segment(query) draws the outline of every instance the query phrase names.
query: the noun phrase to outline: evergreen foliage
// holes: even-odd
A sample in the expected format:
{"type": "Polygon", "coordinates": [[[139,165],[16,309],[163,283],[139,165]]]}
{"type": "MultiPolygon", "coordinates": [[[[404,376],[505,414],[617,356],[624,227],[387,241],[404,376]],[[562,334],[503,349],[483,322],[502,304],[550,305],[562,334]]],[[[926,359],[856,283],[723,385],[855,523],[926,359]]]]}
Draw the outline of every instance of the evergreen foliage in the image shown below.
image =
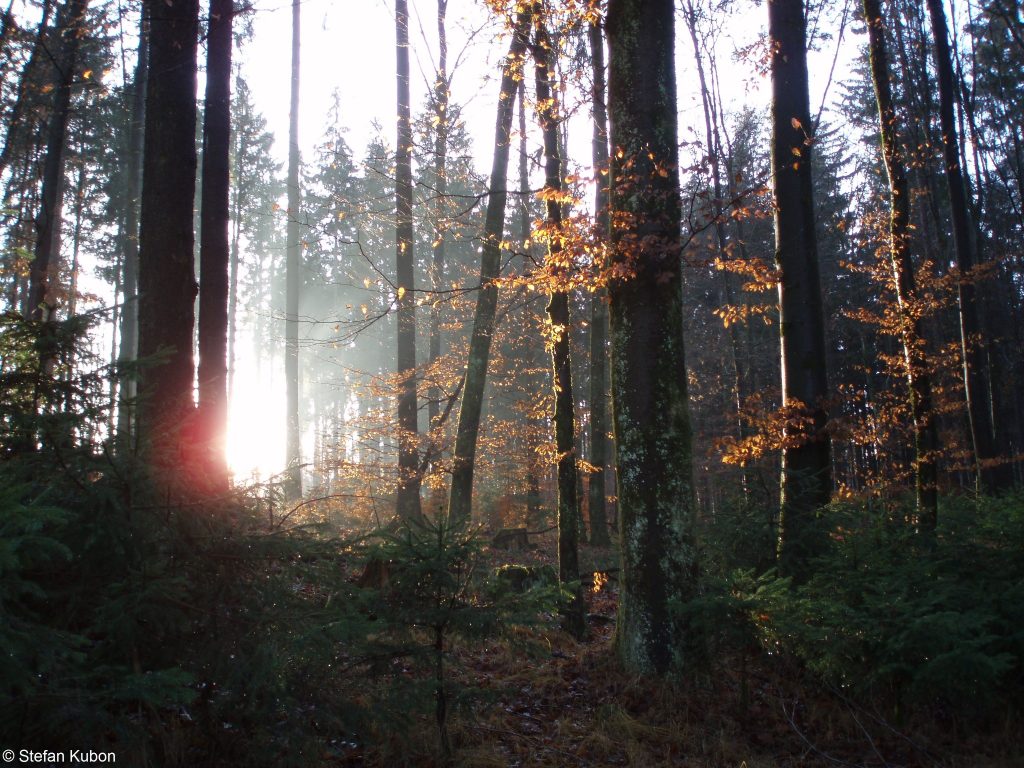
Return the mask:
{"type": "MultiPolygon", "coordinates": [[[[707,562],[720,566],[705,577],[705,595],[681,608],[698,618],[694,623],[720,652],[731,647],[747,654],[758,644],[767,654],[785,657],[806,668],[815,679],[839,692],[908,721],[947,716],[979,725],[992,713],[1019,708],[1024,692],[1024,498],[1012,496],[1003,498],[946,498],[940,512],[940,526],[934,539],[915,530],[913,504],[888,506],[866,502],[833,503],[819,522],[829,530],[829,547],[813,565],[813,575],[799,587],[749,558],[749,547],[712,551],[707,562]]],[[[736,521],[727,517],[711,526],[707,543],[726,544],[728,532],[736,530],[736,521]]]]}
{"type": "Polygon", "coordinates": [[[449,711],[472,700],[471,691],[457,689],[448,670],[451,663],[451,647],[454,640],[475,641],[494,636],[512,627],[533,623],[541,610],[552,608],[559,594],[557,585],[542,580],[526,585],[527,591],[506,589],[500,570],[488,577],[483,558],[481,538],[465,521],[452,521],[444,515],[407,523],[394,532],[382,531],[377,534],[378,541],[372,548],[369,561],[382,564],[378,588],[368,592],[375,632],[369,639],[372,659],[391,659],[392,665],[375,665],[392,679],[384,702],[391,714],[388,720],[400,722],[417,707],[432,699],[442,754],[448,756],[452,752],[447,723],[449,711]]]}
{"type": "Polygon", "coordinates": [[[78,352],[89,323],[80,318],[63,323],[5,322],[1,343],[5,396],[0,417],[0,646],[0,735],[5,745],[70,748],[88,744],[115,748],[130,764],[303,766],[383,734],[392,735],[432,701],[447,752],[446,711],[466,700],[447,674],[452,639],[489,637],[510,624],[528,622],[555,601],[553,587],[512,595],[488,583],[476,532],[440,520],[382,533],[370,540],[339,540],[311,523],[284,529],[261,514],[260,493],[205,504],[169,505],[151,494],[129,458],[114,460],[84,436],[100,433],[105,425],[104,369],[85,366],[78,352]],[[349,573],[367,554],[388,565],[380,584],[359,587],[349,573]]]}
{"type": "MultiPolygon", "coordinates": [[[[451,41],[466,48],[447,64],[446,0],[439,0],[436,81],[426,65],[436,48],[402,31],[400,58],[415,54],[427,80],[405,74],[400,139],[378,134],[359,156],[348,145],[362,104],[336,92],[306,166],[297,146],[287,185],[263,111],[266,79],[241,59],[232,94],[227,350],[233,444],[215,492],[194,488],[212,460],[195,450],[191,160],[199,2],[24,0],[0,12],[0,746],[116,752],[130,766],[328,766],[334,764],[1013,764],[1024,701],[1024,22],[1020,2],[864,1],[864,10],[773,0],[771,34],[745,41],[743,5],[686,0],[682,8],[695,60],[674,44],[679,8],[666,0],[500,3],[459,10],[451,41]],[[275,385],[287,357],[292,459],[304,445],[301,500],[297,467],[273,476],[275,385]],[[473,145],[481,98],[501,96],[493,173],[473,145]],[[605,500],[619,532],[614,553],[568,545],[589,517],[594,544],[605,500]],[[774,115],[758,105],[738,66],[777,75],[774,115]],[[579,127],[608,107],[613,131],[596,130],[592,161],[580,161],[579,127]],[[615,181],[609,222],[580,204],[589,186],[615,181]],[[475,470],[449,517],[436,510],[470,454],[475,470]],[[615,378],[616,435],[601,420],[606,365],[615,378]],[[487,86],[493,45],[512,43],[499,90],[487,86]],[[616,444],[615,483],[597,482],[606,436],[616,444]],[[143,286],[138,286],[140,197],[147,197],[143,286]],[[554,389],[543,342],[565,341],[554,389]],[[405,489],[407,514],[383,528],[381,518],[405,489]],[[226,483],[226,463],[272,480],[226,483]],[[887,98],[870,51],[888,50],[887,98]],[[563,524],[562,568],[553,559],[552,518],[563,524]],[[551,76],[526,77],[526,48],[551,76]],[[556,627],[572,602],[576,640],[556,627]],[[408,110],[426,85],[425,108],[414,122],[408,110]],[[556,293],[563,304],[545,320],[542,301],[556,293]],[[609,32],[607,104],[601,32],[609,32]]],[[[243,37],[276,11],[236,8],[243,37]]],[[[370,83],[389,67],[334,68],[370,83]]]]}

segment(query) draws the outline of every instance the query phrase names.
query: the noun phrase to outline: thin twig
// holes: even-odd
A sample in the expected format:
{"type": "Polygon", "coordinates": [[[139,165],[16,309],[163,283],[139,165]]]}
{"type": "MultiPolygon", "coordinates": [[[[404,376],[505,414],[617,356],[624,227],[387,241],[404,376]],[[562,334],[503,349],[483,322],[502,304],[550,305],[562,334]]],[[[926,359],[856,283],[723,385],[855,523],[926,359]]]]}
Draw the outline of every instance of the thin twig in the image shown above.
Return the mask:
{"type": "Polygon", "coordinates": [[[831,762],[837,765],[849,766],[851,768],[865,768],[861,764],[848,762],[832,756],[819,749],[800,729],[797,725],[794,718],[795,717],[796,703],[794,703],[793,712],[793,716],[787,711],[785,702],[780,697],[780,702],[783,713],[792,729],[801,739],[811,751],[831,762]]]}
{"type": "Polygon", "coordinates": [[[879,713],[870,711],[853,701],[840,690],[831,685],[827,687],[830,693],[840,699],[852,711],[855,707],[891,733],[904,741],[913,748],[929,759],[938,763],[939,761],[928,749],[916,742],[906,734],[898,730],[892,725],[879,713]]]}

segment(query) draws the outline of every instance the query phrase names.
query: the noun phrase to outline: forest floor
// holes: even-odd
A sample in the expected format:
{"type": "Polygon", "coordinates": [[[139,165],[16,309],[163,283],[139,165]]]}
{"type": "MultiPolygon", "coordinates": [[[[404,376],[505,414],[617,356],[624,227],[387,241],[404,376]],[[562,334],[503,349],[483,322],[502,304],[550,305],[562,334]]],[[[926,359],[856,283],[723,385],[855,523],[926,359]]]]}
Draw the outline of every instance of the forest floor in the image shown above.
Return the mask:
{"type": "MultiPolygon", "coordinates": [[[[615,661],[613,643],[617,590],[614,577],[587,593],[590,637],[579,643],[559,627],[559,616],[549,616],[547,622],[517,631],[513,638],[453,646],[453,681],[470,694],[471,705],[448,717],[454,756],[448,763],[439,757],[437,728],[433,718],[424,716],[402,738],[392,738],[371,751],[361,748],[324,766],[459,766],[487,768],[635,767],[684,766],[751,768],[829,766],[880,767],[1007,768],[1024,765],[1017,753],[1010,730],[975,733],[954,722],[931,723],[925,732],[893,724],[889,719],[826,688],[789,663],[752,648],[745,654],[731,653],[708,664],[690,680],[680,684],[625,674],[615,661]]],[[[555,558],[543,549],[518,553],[492,552],[493,564],[551,565],[555,558]]],[[[607,569],[614,557],[609,550],[584,549],[584,568],[607,569]]]]}

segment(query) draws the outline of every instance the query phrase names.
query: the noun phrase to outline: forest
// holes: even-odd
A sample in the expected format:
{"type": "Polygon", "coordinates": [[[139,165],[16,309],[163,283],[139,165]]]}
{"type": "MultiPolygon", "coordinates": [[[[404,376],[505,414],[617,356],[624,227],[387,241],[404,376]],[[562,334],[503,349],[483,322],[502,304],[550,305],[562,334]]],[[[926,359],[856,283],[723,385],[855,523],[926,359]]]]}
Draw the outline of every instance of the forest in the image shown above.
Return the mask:
{"type": "Polygon", "coordinates": [[[373,0],[347,4],[305,0],[8,0],[0,14],[0,741],[4,764],[225,768],[361,766],[855,766],[1020,766],[1024,728],[1024,12],[1016,0],[373,0]],[[344,70],[309,48],[304,12],[364,63],[344,70]],[[329,76],[366,86],[362,98],[326,85],[329,76]],[[373,118],[374,99],[386,100],[387,123],[373,118]]]}

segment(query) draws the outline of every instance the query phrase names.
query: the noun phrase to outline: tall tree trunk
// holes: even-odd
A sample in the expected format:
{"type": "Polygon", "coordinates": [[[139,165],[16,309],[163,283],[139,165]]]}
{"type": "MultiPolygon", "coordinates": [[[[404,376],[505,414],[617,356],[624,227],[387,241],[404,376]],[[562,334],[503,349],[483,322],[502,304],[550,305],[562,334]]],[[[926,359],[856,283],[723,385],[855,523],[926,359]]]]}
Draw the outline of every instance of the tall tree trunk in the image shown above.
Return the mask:
{"type": "Polygon", "coordinates": [[[49,320],[53,307],[54,298],[50,291],[51,268],[56,269],[58,258],[64,176],[64,157],[67,140],[67,129],[70,113],[71,88],[74,80],[79,42],[84,33],[82,27],[88,0],[68,0],[58,17],[57,25],[61,43],[54,64],[57,86],[54,102],[49,119],[40,201],[35,223],[37,236],[30,274],[29,303],[32,320],[49,320]]]}
{"type": "Polygon", "coordinates": [[[676,83],[674,61],[674,3],[670,0],[610,0],[606,25],[609,47],[609,110],[612,152],[613,267],[622,275],[609,286],[612,392],[616,451],[622,567],[616,647],[624,666],[635,671],[662,673],[688,664],[695,649],[684,620],[671,607],[694,598],[697,584],[697,556],[693,529],[696,505],[693,482],[692,445],[684,351],[678,165],[676,83]]]}
{"type": "Polygon", "coordinates": [[[24,119],[25,112],[32,106],[31,95],[38,85],[35,81],[37,64],[41,54],[45,62],[51,54],[47,47],[46,37],[49,31],[50,16],[53,8],[53,0],[44,0],[42,4],[41,15],[32,49],[23,70],[16,97],[7,120],[7,130],[3,147],[0,151],[0,177],[22,147],[22,136],[27,124],[32,122],[24,119]]]}
{"type": "Polygon", "coordinates": [[[299,148],[298,141],[301,33],[300,0],[292,0],[292,30],[289,129],[289,153],[287,178],[288,216],[286,238],[285,376],[286,380],[286,463],[287,469],[285,493],[288,499],[296,499],[302,496],[302,482],[299,407],[299,323],[298,319],[300,284],[301,242],[300,218],[301,212],[301,192],[299,184],[299,148]]]}
{"type": "MultiPolygon", "coordinates": [[[[229,266],[228,311],[228,350],[227,395],[229,406],[234,393],[234,378],[236,366],[238,280],[242,226],[242,194],[240,177],[240,169],[236,169],[235,177],[236,181],[231,227],[229,266]]],[[[238,145],[235,152],[236,162],[240,163],[245,156],[247,147],[246,135],[244,131],[237,131],[238,145]]]]}
{"type": "Polygon", "coordinates": [[[226,455],[227,409],[227,362],[229,279],[229,222],[231,113],[230,108],[233,0],[210,0],[207,45],[207,67],[203,137],[200,263],[199,328],[199,364],[198,373],[200,430],[207,454],[209,491],[225,492],[230,484],[226,455]]]}
{"type": "Polygon", "coordinates": [[[901,338],[909,388],[911,411],[914,425],[915,481],[917,503],[923,529],[934,531],[937,519],[937,468],[938,434],[932,407],[931,383],[923,357],[924,329],[914,306],[918,299],[913,264],[909,250],[910,220],[910,191],[905,162],[897,130],[897,118],[892,96],[889,59],[880,0],[863,0],[864,13],[868,28],[870,68],[878,106],[882,151],[889,181],[890,197],[889,249],[901,326],[901,338]]]}
{"type": "Polygon", "coordinates": [[[497,305],[501,247],[506,207],[509,152],[517,79],[521,77],[531,13],[524,4],[516,19],[511,45],[503,66],[498,103],[495,133],[495,142],[481,256],[480,286],[475,312],[456,436],[448,513],[452,521],[469,521],[472,507],[472,492],[476,447],[497,305]]]}
{"type": "MultiPolygon", "coordinates": [[[[441,355],[442,344],[440,324],[440,311],[439,296],[444,284],[447,225],[446,215],[447,203],[447,151],[449,127],[448,109],[449,103],[449,84],[447,70],[447,45],[446,20],[447,0],[437,0],[437,24],[439,48],[439,56],[434,93],[434,118],[436,125],[434,156],[435,191],[434,216],[434,236],[432,245],[431,287],[434,292],[434,299],[431,304],[429,348],[429,363],[433,369],[441,355]]],[[[440,390],[433,386],[428,394],[428,427],[435,428],[440,411],[440,390]]]]}
{"type": "MultiPolygon", "coordinates": [[[[608,546],[610,542],[607,518],[605,480],[608,440],[606,383],[608,316],[606,288],[593,293],[591,300],[590,353],[590,462],[594,469],[589,477],[588,500],[591,543],[596,546],[608,546]]],[[[605,97],[606,88],[603,33],[599,22],[595,20],[589,24],[588,33],[593,72],[592,115],[593,124],[592,159],[595,175],[595,210],[596,224],[602,238],[610,238],[608,121],[605,97]]]]}
{"type": "MultiPolygon", "coordinates": [[[[520,77],[517,90],[519,147],[518,170],[518,187],[519,238],[524,250],[523,261],[525,271],[530,269],[530,240],[532,227],[530,209],[529,160],[527,146],[527,133],[525,79],[520,77]]],[[[538,459],[540,425],[532,414],[533,409],[527,408],[527,525],[538,529],[542,527],[543,517],[538,459]]],[[[524,365],[532,370],[535,366],[536,353],[531,324],[533,314],[531,302],[525,302],[522,330],[525,340],[524,365]]],[[[527,398],[532,397],[532,392],[527,392],[527,398]]]]}
{"type": "Polygon", "coordinates": [[[169,484],[193,456],[188,432],[193,420],[193,382],[195,372],[193,354],[194,304],[197,291],[194,269],[194,204],[196,173],[196,116],[198,0],[178,0],[170,5],[162,0],[146,0],[144,10],[150,21],[150,61],[146,103],[142,197],[140,218],[139,311],[138,355],[148,363],[141,377],[138,436],[161,480],[169,484]]]}
{"type": "MultiPolygon", "coordinates": [[[[79,276],[80,272],[86,179],[86,174],[83,142],[80,139],[77,154],[76,181],[74,193],[74,224],[72,236],[72,258],[69,281],[67,317],[74,317],[77,313],[79,293],[79,276]]],[[[117,326],[116,305],[111,325],[117,326]]],[[[116,379],[111,376],[110,387],[115,386],[116,379]]]]}
{"type": "Polygon", "coordinates": [[[135,411],[136,377],[128,368],[136,359],[138,346],[138,296],[139,242],[139,199],[142,181],[142,168],[149,55],[149,26],[147,14],[143,12],[140,17],[139,40],[137,59],[131,94],[131,111],[129,120],[125,174],[125,206],[120,235],[123,276],[122,293],[124,300],[121,312],[119,335],[118,368],[121,379],[118,406],[118,439],[121,450],[130,451],[135,411]]]}
{"type": "MultiPolygon", "coordinates": [[[[718,259],[724,262],[728,257],[720,163],[721,149],[718,127],[718,116],[706,76],[699,38],[697,13],[692,0],[687,0],[684,13],[692,44],[700,88],[704,118],[706,143],[711,172],[713,198],[711,209],[715,230],[718,259]]],[[[729,362],[732,368],[734,393],[732,398],[735,409],[734,421],[737,434],[741,440],[747,435],[742,414],[742,405],[746,396],[744,366],[744,355],[741,347],[738,323],[730,323],[727,330],[730,346],[729,362]]],[[[726,270],[720,270],[725,305],[733,305],[735,301],[730,272],[726,270]]],[[[742,472],[742,492],[746,498],[749,486],[745,467],[742,472]]]]}
{"type": "Polygon", "coordinates": [[[399,443],[398,471],[399,475],[395,512],[404,521],[421,518],[420,477],[418,450],[418,420],[416,366],[416,322],[414,284],[415,267],[413,219],[412,146],[409,55],[408,0],[396,0],[397,149],[396,154],[396,232],[397,348],[397,370],[399,377],[398,417],[399,443]]]}
{"type": "Polygon", "coordinates": [[[570,330],[569,293],[556,282],[564,277],[565,267],[559,266],[561,247],[558,233],[562,226],[562,163],[560,154],[558,100],[553,88],[552,45],[547,31],[542,2],[536,2],[533,7],[535,38],[532,50],[534,59],[538,117],[543,137],[545,164],[544,199],[547,225],[551,232],[548,244],[547,262],[554,267],[556,284],[551,289],[546,310],[549,320],[552,371],[555,405],[553,417],[557,458],[557,508],[559,579],[563,585],[576,583],[574,598],[566,613],[567,628],[576,638],[586,635],[585,604],[579,582],[579,515],[575,421],[570,355],[570,330]]]}
{"type": "Polygon", "coordinates": [[[975,251],[976,243],[969,215],[965,176],[960,160],[959,142],[954,113],[955,96],[952,63],[946,20],[942,0],[926,0],[931,22],[934,47],[934,57],[939,90],[939,111],[945,173],[949,196],[954,250],[959,270],[958,291],[961,344],[964,364],[963,377],[974,459],[975,474],[980,488],[991,493],[1000,487],[1002,474],[989,465],[995,454],[989,391],[988,369],[983,347],[983,332],[972,272],[979,260],[975,251]]]}
{"type": "Polygon", "coordinates": [[[809,557],[823,545],[824,531],[815,519],[820,508],[829,502],[831,494],[831,444],[826,429],[827,376],[823,302],[819,273],[811,171],[812,127],[809,112],[806,29],[803,0],[768,0],[772,82],[772,120],[771,165],[775,211],[776,265],[779,271],[780,325],[783,406],[795,409],[786,428],[787,444],[782,451],[782,494],[779,527],[779,567],[785,573],[799,576],[809,557]]]}

